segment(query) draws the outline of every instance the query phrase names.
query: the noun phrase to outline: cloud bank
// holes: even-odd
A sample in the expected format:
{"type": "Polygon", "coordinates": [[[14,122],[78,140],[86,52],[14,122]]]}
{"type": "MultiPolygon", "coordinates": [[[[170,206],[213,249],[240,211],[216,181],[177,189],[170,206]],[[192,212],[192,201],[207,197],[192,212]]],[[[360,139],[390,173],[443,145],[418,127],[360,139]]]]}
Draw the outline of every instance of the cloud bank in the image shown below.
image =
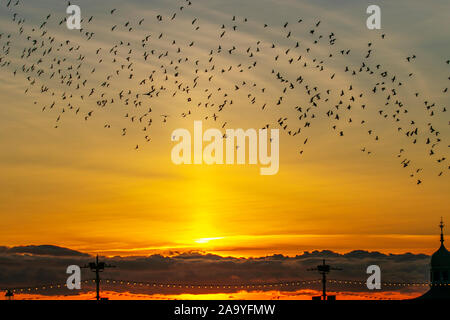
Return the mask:
{"type": "MultiPolygon", "coordinates": [[[[357,250],[342,254],[325,250],[321,251],[304,252],[295,256],[273,255],[262,257],[245,258],[227,257],[196,252],[184,253],[171,256],[156,255],[123,257],[100,257],[100,260],[116,267],[106,270],[102,275],[103,279],[113,279],[134,282],[189,285],[212,284],[220,286],[228,285],[259,284],[320,279],[319,273],[307,270],[322,263],[323,258],[328,263],[343,270],[333,271],[328,278],[335,279],[361,281],[365,282],[368,276],[366,272],[367,266],[374,264],[381,266],[382,282],[423,282],[428,280],[428,266],[430,258],[428,255],[407,253],[401,254],[387,254],[357,250]]],[[[61,247],[49,245],[31,246],[0,247],[0,288],[17,288],[51,284],[64,284],[67,278],[66,267],[73,264],[84,266],[96,258],[85,253],[61,247]]],[[[93,279],[93,274],[87,269],[82,269],[82,280],[93,279]]],[[[345,289],[351,291],[366,290],[364,285],[358,287],[345,289]]],[[[124,285],[113,289],[117,291],[131,290],[124,285]]],[[[138,287],[132,290],[143,292],[144,289],[138,287]]],[[[286,292],[297,288],[285,288],[286,292]]],[[[65,294],[76,294],[76,292],[65,292],[65,294]]],[[[406,287],[400,290],[411,290],[406,287]]]]}

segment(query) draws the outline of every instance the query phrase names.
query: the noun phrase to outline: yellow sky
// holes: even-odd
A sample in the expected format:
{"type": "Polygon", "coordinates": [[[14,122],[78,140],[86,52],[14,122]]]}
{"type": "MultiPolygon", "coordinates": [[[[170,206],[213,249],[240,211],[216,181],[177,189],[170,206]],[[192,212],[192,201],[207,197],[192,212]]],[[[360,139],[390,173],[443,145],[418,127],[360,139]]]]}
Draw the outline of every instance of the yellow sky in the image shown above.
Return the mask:
{"type": "MultiPolygon", "coordinates": [[[[253,88],[248,91],[258,96],[258,106],[250,104],[246,92],[234,93],[234,104],[223,111],[216,122],[210,118],[213,111],[187,103],[183,93],[172,99],[171,92],[147,103],[141,108],[153,107],[153,124],[150,131],[151,143],[144,143],[140,126],[130,124],[124,114],[141,115],[145,111],[119,105],[104,109],[97,108],[94,100],[74,98],[74,102],[82,107],[83,116],[77,116],[67,111],[58,128],[54,130],[55,120],[65,104],[61,103],[53,111],[40,112],[43,106],[49,106],[55,98],[38,92],[40,85],[27,95],[23,94],[27,82],[22,74],[12,78],[8,69],[1,69],[0,184],[0,245],[54,244],[93,253],[98,252],[110,255],[199,250],[234,256],[264,255],[273,253],[296,254],[305,250],[328,249],[342,252],[357,249],[379,250],[385,252],[433,252],[438,245],[438,223],[441,216],[448,220],[450,180],[447,175],[436,177],[439,171],[427,156],[428,149],[422,145],[408,147],[417,167],[424,167],[423,184],[419,186],[409,176],[411,170],[401,168],[397,153],[409,140],[398,134],[397,125],[376,115],[383,100],[371,97],[368,77],[357,80],[342,72],[341,67],[349,63],[359,66],[360,60],[340,60],[330,65],[325,76],[309,69],[301,72],[311,85],[320,85],[335,92],[352,84],[356,91],[366,93],[361,103],[367,103],[369,111],[354,110],[353,124],[367,119],[367,126],[349,125],[347,112],[343,117],[347,122],[339,125],[346,137],[341,137],[330,128],[335,123],[325,117],[326,108],[317,112],[319,122],[299,138],[280,133],[280,170],[276,176],[260,176],[259,166],[175,165],[170,161],[171,132],[178,128],[192,129],[194,120],[203,120],[204,127],[220,127],[226,120],[231,128],[259,128],[268,123],[275,128],[278,117],[286,115],[292,127],[296,128],[296,104],[306,105],[309,99],[299,93],[287,98],[284,107],[269,106],[267,112],[260,112],[260,101],[276,101],[281,86],[273,80],[270,70],[274,55],[293,45],[284,39],[274,53],[267,50],[281,32],[255,32],[257,22],[230,38],[227,47],[234,44],[241,49],[241,56],[219,56],[213,63],[236,66],[242,58],[247,64],[252,60],[242,56],[246,48],[261,38],[261,68],[249,75],[236,72],[219,79],[211,86],[203,74],[198,90],[192,92],[192,99],[197,102],[220,87],[225,91],[244,79],[267,89],[267,95],[260,97],[253,88]],[[379,143],[366,134],[371,128],[380,135],[379,143]],[[328,77],[333,71],[343,74],[330,84],[328,77]],[[92,109],[95,116],[84,122],[83,115],[92,109]],[[127,137],[120,136],[123,126],[130,128],[127,137]],[[170,113],[169,121],[163,124],[160,115],[170,113]],[[188,109],[193,111],[189,118],[180,117],[188,109]],[[363,146],[371,150],[371,156],[361,152],[363,146]],[[111,129],[103,129],[106,122],[112,125],[111,129]],[[137,143],[141,149],[133,150],[137,143]],[[306,136],[310,141],[303,145],[306,136]]],[[[233,16],[217,12],[206,19],[199,35],[194,36],[199,46],[183,48],[183,54],[194,59],[208,59],[209,48],[219,45],[214,26],[233,16]]],[[[123,29],[116,37],[102,37],[113,24],[127,16],[98,26],[98,38],[88,43],[82,41],[88,70],[99,61],[94,51],[100,46],[106,52],[125,35],[123,29]]],[[[418,104],[409,94],[418,88],[441,104],[449,101],[439,97],[440,87],[433,88],[432,73],[412,82],[410,87],[397,90],[405,96],[405,102],[414,107],[418,104]]],[[[139,53],[139,40],[150,31],[156,37],[160,30],[149,28],[127,36],[128,41],[134,41],[136,79],[147,77],[151,70],[159,68],[160,61],[145,63],[139,53]]],[[[182,26],[191,22],[191,15],[204,14],[205,9],[197,9],[173,26],[163,26],[167,39],[155,40],[156,49],[163,51],[173,48],[166,42],[173,39],[186,46],[182,26]]],[[[391,42],[378,43],[380,53],[376,58],[388,65],[403,58],[402,47],[420,44],[395,41],[402,35],[393,33],[391,42]]],[[[107,89],[97,89],[112,96],[125,87],[140,93],[146,92],[136,81],[128,82],[123,74],[107,89]]],[[[117,68],[106,53],[102,57],[105,61],[89,79],[94,83],[117,68]]],[[[404,76],[413,69],[418,72],[441,68],[424,62],[413,67],[398,65],[396,72],[404,76]]],[[[365,51],[367,29],[355,34],[355,50],[365,51]]],[[[411,107],[411,116],[426,128],[427,112],[411,107]]],[[[279,68],[292,77],[299,75],[285,60],[279,68]]],[[[324,44],[309,59],[326,57],[328,48],[324,44]]],[[[192,80],[192,68],[182,66],[186,73],[179,78],[180,82],[192,80]]],[[[63,29],[54,32],[63,39],[80,40],[63,29]]],[[[443,125],[441,138],[447,139],[446,119],[438,118],[437,125],[443,125]]],[[[58,95],[69,89],[50,81],[58,95]]],[[[379,39],[379,34],[370,34],[373,39],[379,39]]],[[[323,27],[333,31],[333,24],[323,27]]],[[[409,117],[405,117],[403,124],[409,123],[409,117]]],[[[68,57],[75,59],[79,53],[68,57]]]]}
{"type": "MultiPolygon", "coordinates": [[[[108,132],[104,133],[98,130],[95,138],[80,138],[81,133],[67,141],[71,128],[61,128],[59,137],[37,128],[29,134],[35,137],[33,144],[24,149],[20,147],[26,139],[14,142],[24,153],[22,160],[2,167],[3,184],[1,210],[4,214],[0,239],[2,244],[7,245],[51,243],[85,251],[112,254],[132,254],[176,250],[204,250],[233,255],[262,255],[272,253],[296,254],[304,250],[325,249],[344,251],[355,249],[366,249],[390,252],[431,252],[438,244],[436,222],[449,205],[446,195],[446,180],[432,179],[419,188],[398,168],[393,160],[380,167],[378,158],[363,158],[357,150],[350,151],[350,156],[336,161],[335,152],[317,163],[307,158],[294,164],[287,153],[281,152],[280,172],[274,176],[259,176],[259,166],[175,166],[170,161],[170,144],[150,147],[138,153],[121,141],[113,144],[108,132]],[[204,238],[219,238],[208,241],[197,241],[204,238]]],[[[281,140],[282,147],[287,140],[284,136],[281,140]]]]}

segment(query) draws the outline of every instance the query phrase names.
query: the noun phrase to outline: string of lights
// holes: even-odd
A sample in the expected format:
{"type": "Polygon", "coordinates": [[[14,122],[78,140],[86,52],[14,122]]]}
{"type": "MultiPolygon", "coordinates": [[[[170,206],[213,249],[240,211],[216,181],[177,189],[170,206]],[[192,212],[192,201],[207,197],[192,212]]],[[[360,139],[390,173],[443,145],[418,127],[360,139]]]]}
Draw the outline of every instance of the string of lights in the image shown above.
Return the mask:
{"type": "MultiPolygon", "coordinates": [[[[38,291],[48,290],[53,289],[58,289],[63,288],[67,286],[64,282],[64,284],[58,283],[53,283],[55,284],[50,284],[38,285],[27,287],[15,287],[1,288],[0,291],[11,291],[15,293],[32,293],[38,291]]],[[[84,280],[80,282],[86,284],[90,282],[95,282],[95,280],[93,279],[88,279],[90,280],[84,280]]]]}
{"type": "MultiPolygon", "coordinates": [[[[142,282],[129,280],[109,279],[102,279],[101,281],[103,284],[153,288],[168,289],[204,289],[208,290],[215,289],[259,289],[305,287],[309,285],[320,284],[322,280],[319,279],[296,281],[257,283],[222,284],[176,283],[142,282]]],[[[11,291],[15,293],[30,293],[47,290],[65,288],[67,284],[49,284],[26,287],[13,287],[0,289],[2,291],[11,291]]],[[[430,282],[381,282],[381,289],[407,287],[444,286],[449,286],[450,283],[443,283],[433,284],[430,282]]],[[[366,287],[366,281],[335,279],[328,279],[327,282],[332,285],[345,286],[362,286],[366,287]]],[[[87,284],[91,283],[95,285],[95,279],[82,280],[82,283],[87,284]]]]}
{"type": "MultiPolygon", "coordinates": [[[[181,288],[204,289],[223,289],[256,288],[285,287],[302,286],[310,284],[322,283],[321,279],[302,281],[276,282],[272,283],[261,283],[223,284],[178,284],[164,283],[142,282],[136,282],[128,280],[105,279],[106,283],[134,286],[141,286],[167,288],[181,288]]],[[[380,286],[391,287],[399,287],[422,286],[448,286],[450,283],[433,284],[430,282],[382,282],[380,286]]],[[[327,279],[328,283],[342,285],[355,285],[366,286],[366,282],[364,281],[333,279],[327,279]]]]}
{"type": "Polygon", "coordinates": [[[322,281],[317,279],[311,280],[299,281],[279,282],[257,283],[223,284],[186,284],[145,282],[135,282],[128,280],[105,279],[104,281],[108,284],[108,283],[131,286],[138,286],[158,288],[168,288],[191,289],[245,289],[268,288],[272,288],[291,287],[307,285],[320,283],[322,281]]]}
{"type": "MultiPolygon", "coordinates": [[[[400,287],[421,286],[449,286],[450,284],[449,282],[443,283],[433,283],[429,281],[425,282],[381,282],[381,286],[388,287],[400,287]]],[[[364,281],[336,279],[327,279],[328,283],[334,284],[353,285],[366,285],[366,282],[364,281]]]]}

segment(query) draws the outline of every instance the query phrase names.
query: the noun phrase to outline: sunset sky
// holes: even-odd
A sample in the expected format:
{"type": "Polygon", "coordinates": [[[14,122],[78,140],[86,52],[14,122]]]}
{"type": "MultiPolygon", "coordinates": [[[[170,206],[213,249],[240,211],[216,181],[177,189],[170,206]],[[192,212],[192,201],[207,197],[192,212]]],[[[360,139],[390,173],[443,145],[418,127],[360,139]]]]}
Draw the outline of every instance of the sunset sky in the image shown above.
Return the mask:
{"type": "Polygon", "coordinates": [[[382,9],[382,30],[367,30],[367,1],[220,0],[166,1],[75,1],[81,7],[83,32],[68,29],[60,22],[65,16],[66,2],[51,0],[21,0],[19,6],[8,8],[3,0],[0,5],[0,141],[0,245],[7,247],[49,244],[91,254],[121,257],[152,254],[172,255],[187,252],[200,252],[235,257],[262,257],[275,254],[294,256],[305,251],[330,250],[339,253],[362,250],[390,253],[433,253],[439,246],[439,222],[441,215],[449,225],[450,187],[448,153],[449,121],[448,112],[450,95],[442,91],[450,85],[450,49],[448,21],[450,3],[444,0],[434,1],[432,6],[421,1],[376,1],[382,9]],[[178,128],[185,128],[192,132],[194,120],[202,120],[204,128],[251,128],[259,129],[267,125],[280,131],[280,172],[272,176],[259,175],[260,165],[174,165],[171,160],[171,133],[178,128]],[[77,90],[49,77],[52,64],[69,73],[68,67],[80,65],[79,55],[85,56],[80,72],[88,85],[77,90]],[[320,87],[321,97],[310,128],[306,128],[295,106],[311,107],[304,86],[320,87]],[[20,57],[24,48],[31,47],[26,35],[42,40],[54,35],[53,52],[43,58],[42,51],[50,46],[49,41],[28,59],[20,57]],[[385,105],[387,93],[372,94],[372,88],[384,79],[378,74],[387,69],[386,85],[397,92],[390,105],[385,105]],[[281,105],[275,105],[285,86],[274,76],[278,72],[295,84],[296,90],[289,89],[281,105]],[[325,115],[340,100],[344,100],[339,122],[325,115]],[[302,134],[291,136],[276,123],[280,117],[288,117],[285,123],[294,131],[302,126],[302,134]],[[150,107],[152,123],[145,133],[139,119],[150,107]],[[408,112],[396,114],[401,121],[395,122],[395,99],[401,100],[408,112]],[[157,98],[145,96],[152,85],[165,87],[157,98]],[[415,145],[405,133],[416,126],[420,129],[415,145]],[[13,17],[15,12],[25,19],[23,35],[13,17]],[[377,74],[359,73],[362,61],[366,62],[377,74]],[[132,92],[127,106],[118,96],[121,90],[132,92]],[[218,111],[226,92],[234,103],[218,111]],[[345,109],[351,95],[360,95],[350,111],[345,109]],[[114,102],[100,108],[97,103],[101,95],[114,102]],[[24,64],[38,68],[33,73],[24,73],[21,69],[24,64]],[[190,86],[189,93],[179,91],[173,96],[179,84],[190,86]],[[137,93],[142,103],[138,108],[132,104],[137,93]],[[429,122],[439,133],[439,137],[429,133],[429,122]],[[337,38],[335,45],[328,44],[330,32],[337,38]],[[141,44],[146,35],[152,35],[145,49],[141,44]],[[370,41],[372,52],[370,59],[364,59],[370,41]],[[151,50],[156,52],[145,61],[142,54],[151,50]],[[303,60],[291,64],[287,61],[300,55],[303,60]],[[96,34],[89,40],[83,35],[87,30],[96,34]],[[108,75],[112,76],[108,86],[100,86],[108,75]],[[405,169],[400,162],[410,158],[411,164],[405,169]],[[424,102],[435,103],[434,109],[426,109],[424,102]],[[41,77],[35,73],[39,67],[46,71],[41,77]],[[300,74],[305,80],[303,84],[294,81],[300,74]],[[403,85],[392,84],[394,74],[403,85]],[[193,88],[193,79],[199,75],[198,86],[193,88]],[[114,56],[110,51],[116,44],[118,53],[114,56]],[[418,56],[411,63],[405,59],[413,55],[418,56]],[[147,81],[154,69],[154,83],[147,81]],[[343,55],[338,51],[346,49],[352,53],[343,55]],[[51,89],[41,94],[42,85],[51,89]],[[95,95],[88,97],[91,88],[95,88],[95,95]],[[48,24],[40,28],[49,13],[48,24]],[[29,75],[37,82],[30,86],[29,75]],[[232,65],[232,71],[220,73],[232,65]],[[64,60],[57,66],[55,58],[64,60]],[[178,58],[189,59],[178,64],[178,58]],[[316,64],[325,66],[320,72],[316,64]],[[227,53],[234,45],[234,54],[227,53]],[[256,67],[248,68],[257,59],[256,67]],[[315,44],[318,35],[324,36],[315,44]]]}

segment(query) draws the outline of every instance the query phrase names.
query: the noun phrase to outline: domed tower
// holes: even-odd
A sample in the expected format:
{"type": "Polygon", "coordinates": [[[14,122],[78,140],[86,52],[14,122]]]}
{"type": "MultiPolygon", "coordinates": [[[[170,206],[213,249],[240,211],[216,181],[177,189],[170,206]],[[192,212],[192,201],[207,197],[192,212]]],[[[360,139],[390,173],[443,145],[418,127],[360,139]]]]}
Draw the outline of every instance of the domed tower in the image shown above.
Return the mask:
{"type": "Polygon", "coordinates": [[[430,290],[418,299],[450,299],[450,252],[445,248],[444,243],[444,234],[443,232],[444,224],[441,217],[441,221],[439,226],[441,230],[440,236],[440,240],[441,244],[439,249],[433,254],[431,258],[430,271],[430,290]]]}
{"type": "Polygon", "coordinates": [[[431,264],[430,277],[431,285],[434,286],[445,285],[449,283],[450,263],[450,255],[449,251],[445,248],[444,243],[444,235],[443,231],[444,225],[442,219],[440,225],[441,232],[440,239],[441,245],[439,249],[432,255],[431,260],[431,264]]]}

